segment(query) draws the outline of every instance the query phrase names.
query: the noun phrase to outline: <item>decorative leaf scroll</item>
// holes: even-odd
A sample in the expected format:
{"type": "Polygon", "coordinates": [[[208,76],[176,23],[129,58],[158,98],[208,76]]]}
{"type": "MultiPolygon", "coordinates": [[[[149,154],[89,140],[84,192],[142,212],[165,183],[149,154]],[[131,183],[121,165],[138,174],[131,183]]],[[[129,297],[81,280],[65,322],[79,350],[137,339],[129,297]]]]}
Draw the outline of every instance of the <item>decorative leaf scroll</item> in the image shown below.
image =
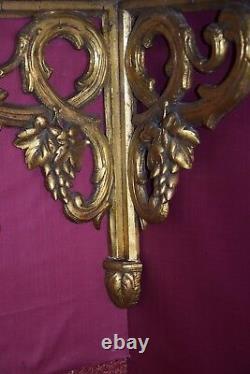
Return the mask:
{"type": "Polygon", "coordinates": [[[220,118],[237,104],[250,90],[250,62],[249,45],[250,25],[249,21],[250,9],[248,5],[238,4],[229,7],[222,11],[217,24],[213,23],[206,28],[204,36],[207,43],[211,46],[209,58],[205,58],[199,53],[192,30],[181,13],[174,10],[167,8],[158,12],[145,12],[139,16],[135,23],[129,38],[126,54],[126,67],[128,79],[134,96],[143,103],[146,109],[143,113],[134,113],[132,121],[135,127],[129,150],[129,180],[132,199],[139,217],[142,227],[146,226],[147,222],[160,222],[167,217],[169,209],[169,202],[173,195],[178,181],[178,172],[181,168],[191,169],[194,157],[194,148],[200,143],[195,127],[202,125],[213,128],[220,118]],[[168,83],[160,96],[156,91],[151,79],[148,75],[145,65],[145,49],[150,47],[155,35],[162,35],[168,43],[170,48],[170,59],[167,66],[171,68],[168,83]],[[203,73],[212,73],[222,64],[227,54],[230,42],[234,43],[236,48],[235,60],[230,72],[223,82],[217,86],[201,85],[198,90],[200,97],[197,101],[186,103],[182,101],[185,93],[192,85],[193,69],[203,73]],[[152,190],[148,192],[148,180],[152,181],[153,185],[152,190]]]}
{"type": "Polygon", "coordinates": [[[72,197],[71,195],[70,188],[75,177],[75,173],[81,169],[81,160],[83,151],[88,141],[83,138],[83,134],[80,132],[79,128],[71,126],[65,129],[57,125],[50,125],[44,117],[36,117],[33,128],[27,128],[19,134],[15,144],[18,148],[25,150],[25,158],[27,166],[31,169],[40,166],[43,170],[45,175],[47,188],[50,190],[55,200],[59,198],[67,204],[72,197]]]}
{"type": "MultiPolygon", "coordinates": [[[[93,220],[95,226],[99,227],[102,216],[110,206],[110,197],[113,179],[112,162],[109,143],[106,137],[99,128],[99,120],[84,114],[78,108],[96,97],[105,85],[107,77],[107,48],[102,34],[80,13],[60,11],[56,12],[47,12],[35,17],[33,21],[21,30],[15,54],[8,63],[1,67],[0,73],[3,77],[19,65],[22,73],[24,90],[37,96],[43,105],[34,107],[18,107],[2,103],[0,109],[0,124],[25,128],[19,135],[15,143],[18,148],[25,150],[25,157],[27,165],[30,169],[41,167],[45,173],[46,185],[55,199],[60,199],[64,204],[65,213],[72,219],[77,222],[93,220]],[[68,39],[76,49],[87,48],[90,56],[89,70],[76,83],[76,94],[66,101],[59,97],[48,83],[52,71],[46,64],[44,58],[44,50],[49,41],[57,37],[62,37],[68,39]],[[72,184],[76,172],[80,170],[82,153],[87,143],[91,145],[94,162],[94,174],[92,179],[94,190],[89,200],[85,200],[81,194],[71,191],[72,184]]],[[[0,99],[4,100],[8,93],[0,93],[0,99]]]]}

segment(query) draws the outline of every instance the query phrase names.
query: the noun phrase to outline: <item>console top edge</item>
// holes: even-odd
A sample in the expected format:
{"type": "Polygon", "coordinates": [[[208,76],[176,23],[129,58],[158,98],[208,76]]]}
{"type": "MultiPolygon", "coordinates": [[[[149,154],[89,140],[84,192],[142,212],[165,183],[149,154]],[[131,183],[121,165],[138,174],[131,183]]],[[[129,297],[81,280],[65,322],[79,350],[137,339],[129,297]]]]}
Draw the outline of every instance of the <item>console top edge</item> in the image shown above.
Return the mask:
{"type": "MultiPolygon", "coordinates": [[[[131,11],[142,8],[146,8],[166,6],[175,7],[183,11],[191,11],[211,9],[219,9],[233,2],[230,0],[155,0],[94,0],[90,1],[84,0],[39,0],[35,1],[31,0],[2,0],[0,3],[0,9],[2,13],[6,11],[6,14],[12,13],[21,14],[37,12],[63,10],[68,11],[72,10],[87,11],[98,11],[110,9],[112,7],[118,7],[121,9],[131,11]]],[[[249,3],[249,0],[235,0],[236,3],[249,3]]]]}

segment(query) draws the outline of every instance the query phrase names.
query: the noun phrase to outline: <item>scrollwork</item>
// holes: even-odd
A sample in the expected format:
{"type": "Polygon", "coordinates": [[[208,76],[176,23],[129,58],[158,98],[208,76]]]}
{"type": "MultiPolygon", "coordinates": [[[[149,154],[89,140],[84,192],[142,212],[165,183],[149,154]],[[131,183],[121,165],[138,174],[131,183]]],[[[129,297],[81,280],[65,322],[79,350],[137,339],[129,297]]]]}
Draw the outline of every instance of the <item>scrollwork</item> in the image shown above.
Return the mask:
{"type": "Polygon", "coordinates": [[[227,55],[229,45],[233,46],[235,50],[233,62],[229,72],[223,81],[216,85],[207,85],[201,84],[198,88],[199,99],[191,103],[180,103],[180,110],[185,119],[197,125],[203,125],[209,128],[213,129],[222,117],[231,110],[249,93],[250,81],[250,65],[249,42],[250,23],[249,21],[250,11],[249,4],[245,3],[234,4],[222,10],[218,18],[218,22],[205,30],[205,39],[209,44],[213,46],[209,59],[201,58],[198,54],[194,36],[191,29],[187,30],[184,37],[184,47],[190,60],[198,71],[205,73],[211,73],[222,63],[227,55]]]}
{"type": "Polygon", "coordinates": [[[126,53],[126,69],[129,82],[133,94],[146,108],[143,113],[134,113],[132,120],[135,130],[131,141],[129,153],[129,176],[131,196],[143,228],[147,222],[160,222],[167,217],[169,209],[169,202],[173,195],[178,179],[178,172],[180,168],[190,169],[192,165],[195,146],[199,145],[199,138],[195,128],[201,125],[213,128],[220,118],[237,104],[250,90],[250,74],[249,41],[250,26],[249,19],[249,6],[234,5],[222,11],[217,23],[210,24],[205,30],[204,39],[210,46],[210,56],[206,58],[200,55],[192,30],[184,18],[179,12],[167,8],[158,12],[146,12],[138,17],[129,38],[126,53]],[[154,85],[154,80],[148,76],[145,64],[145,49],[150,47],[155,35],[162,35],[168,43],[170,51],[170,58],[167,65],[169,80],[161,95],[157,94],[154,85]],[[198,91],[200,99],[189,104],[183,101],[184,93],[192,86],[192,77],[194,69],[207,74],[214,72],[223,62],[228,53],[230,43],[234,43],[236,50],[235,60],[230,72],[223,82],[216,86],[200,85],[198,91]],[[147,187],[149,181],[153,181],[151,191],[147,187]]]}
{"type": "MultiPolygon", "coordinates": [[[[20,108],[4,104],[0,108],[0,122],[8,126],[8,121],[16,123],[20,126],[26,128],[18,136],[16,143],[17,147],[26,150],[26,162],[30,169],[39,166],[45,171],[46,185],[55,198],[63,201],[66,214],[72,219],[78,222],[92,220],[98,228],[102,216],[110,205],[110,193],[112,185],[112,160],[108,140],[99,128],[99,121],[82,113],[78,108],[96,97],[105,84],[108,70],[107,49],[103,37],[90,22],[85,20],[80,13],[49,12],[37,17],[21,31],[17,45],[17,49],[13,58],[1,68],[1,76],[3,76],[19,65],[22,72],[24,90],[36,95],[44,106],[24,108],[20,108]],[[87,48],[90,55],[89,71],[76,82],[76,94],[66,101],[60,98],[49,84],[48,80],[52,72],[44,60],[44,47],[55,37],[62,37],[67,39],[78,49],[87,48]],[[84,147],[88,142],[92,149],[95,169],[93,178],[94,192],[88,202],[83,196],[70,190],[76,172],[80,170],[80,161],[84,147]]],[[[1,97],[6,98],[6,92],[1,97]]]]}

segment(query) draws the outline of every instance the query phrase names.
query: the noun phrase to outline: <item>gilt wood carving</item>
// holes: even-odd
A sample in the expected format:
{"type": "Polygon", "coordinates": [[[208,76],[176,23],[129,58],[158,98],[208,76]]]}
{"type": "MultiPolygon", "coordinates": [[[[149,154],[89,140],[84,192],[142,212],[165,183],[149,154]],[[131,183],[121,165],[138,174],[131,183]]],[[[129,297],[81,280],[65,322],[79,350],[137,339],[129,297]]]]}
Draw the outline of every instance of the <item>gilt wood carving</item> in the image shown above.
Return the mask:
{"type": "Polygon", "coordinates": [[[142,267],[139,254],[139,230],[148,224],[162,222],[168,215],[170,201],[175,191],[181,168],[190,169],[194,160],[195,148],[200,144],[198,130],[201,125],[213,129],[221,118],[236,106],[250,91],[250,5],[248,1],[163,0],[109,1],[21,1],[2,1],[0,16],[8,18],[30,16],[32,21],[19,32],[14,55],[0,70],[0,78],[19,66],[24,91],[31,93],[39,99],[40,105],[30,107],[14,106],[6,103],[7,92],[0,90],[0,125],[21,128],[14,145],[24,151],[25,161],[29,169],[40,167],[44,175],[45,184],[54,199],[62,202],[66,216],[78,223],[91,220],[98,229],[104,214],[108,213],[110,218],[110,241],[109,256],[104,262],[106,287],[113,302],[120,307],[129,307],[139,300],[142,267]],[[59,97],[48,81],[52,72],[44,58],[44,48],[53,39],[59,37],[67,39],[78,49],[87,49],[90,57],[88,72],[75,83],[75,95],[66,100],[59,97]],[[162,35],[169,45],[170,57],[165,69],[169,80],[161,95],[156,92],[154,80],[149,76],[145,64],[145,52],[152,44],[156,35],[162,35]],[[203,9],[216,9],[220,11],[218,18],[205,29],[204,38],[210,48],[209,58],[201,56],[196,43],[196,38],[184,15],[185,11],[199,11],[203,9]],[[214,72],[226,61],[231,44],[235,50],[234,61],[226,78],[217,86],[199,85],[199,99],[186,103],[183,98],[186,92],[192,88],[194,70],[208,75],[214,72]],[[72,185],[76,174],[81,168],[81,159],[87,144],[91,146],[94,158],[93,191],[90,200],[72,189],[72,185]],[[84,112],[84,105],[94,100],[104,89],[106,133],[101,132],[99,120],[84,112]],[[99,31],[90,20],[92,16],[101,17],[103,28],[99,31]],[[137,113],[137,101],[143,104],[144,110],[137,113]],[[150,193],[148,187],[150,180],[152,187],[150,193]]]}

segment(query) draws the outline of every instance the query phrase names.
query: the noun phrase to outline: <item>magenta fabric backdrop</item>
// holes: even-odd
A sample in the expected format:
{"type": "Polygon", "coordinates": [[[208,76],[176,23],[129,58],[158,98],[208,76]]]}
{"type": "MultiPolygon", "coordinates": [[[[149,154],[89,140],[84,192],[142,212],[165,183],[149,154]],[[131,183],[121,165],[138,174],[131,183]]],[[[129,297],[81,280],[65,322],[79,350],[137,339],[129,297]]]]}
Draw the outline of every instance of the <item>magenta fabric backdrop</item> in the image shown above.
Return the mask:
{"type": "MultiPolygon", "coordinates": [[[[12,145],[17,129],[3,129],[0,134],[1,183],[0,188],[0,355],[0,374],[49,374],[56,373],[90,364],[121,358],[127,355],[125,351],[104,351],[101,347],[101,339],[115,333],[127,337],[127,325],[126,312],[115,308],[106,295],[103,280],[102,262],[107,254],[106,220],[99,232],[95,230],[92,224],[76,225],[64,217],[61,204],[54,201],[44,186],[44,181],[40,170],[29,171],[25,165],[23,152],[12,145]]],[[[52,82],[62,95],[69,95],[73,90],[73,82],[87,65],[86,55],[82,52],[75,51],[68,42],[57,40],[48,45],[47,60],[55,69],[52,82]]],[[[1,42],[0,57],[1,62],[5,62],[14,50],[14,36],[27,20],[1,20],[0,40],[1,42]]],[[[17,71],[0,81],[0,86],[10,88],[9,102],[26,104],[35,102],[31,96],[22,94],[20,87],[20,76],[17,71]]],[[[78,178],[77,184],[81,191],[89,192],[88,173],[81,174],[78,178]]],[[[101,115],[103,111],[102,97],[93,105],[89,106],[88,110],[101,115]]],[[[89,153],[83,163],[87,169],[91,169],[91,159],[89,153]]]]}
{"type": "MultiPolygon", "coordinates": [[[[141,303],[129,312],[129,336],[151,337],[148,347],[143,355],[133,353],[129,365],[129,374],[152,374],[250,374],[250,300],[249,296],[250,278],[250,232],[249,228],[250,218],[250,129],[249,125],[250,109],[250,98],[247,98],[236,110],[225,117],[214,132],[201,130],[201,144],[195,152],[195,162],[192,171],[182,171],[176,195],[172,201],[169,217],[163,225],[150,225],[142,236],[142,257],[144,266],[141,303]]],[[[159,67],[165,62],[165,48],[160,40],[156,43],[154,58],[150,57],[151,69],[161,82],[164,78],[159,67]]],[[[189,18],[197,30],[212,17],[210,13],[197,16],[190,15],[189,18]]]]}

